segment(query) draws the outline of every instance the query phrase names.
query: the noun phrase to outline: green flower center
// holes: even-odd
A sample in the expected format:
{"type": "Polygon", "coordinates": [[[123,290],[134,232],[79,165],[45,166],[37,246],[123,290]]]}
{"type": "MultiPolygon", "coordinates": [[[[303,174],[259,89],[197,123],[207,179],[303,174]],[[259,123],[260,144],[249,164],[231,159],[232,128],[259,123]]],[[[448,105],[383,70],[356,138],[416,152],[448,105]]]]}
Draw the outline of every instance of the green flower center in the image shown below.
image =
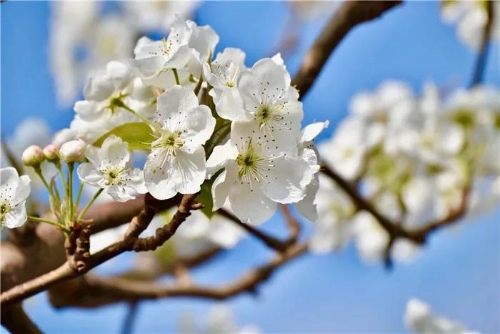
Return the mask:
{"type": "Polygon", "coordinates": [[[155,149],[162,149],[167,151],[167,155],[172,156],[176,156],[176,152],[179,148],[183,147],[184,143],[183,139],[181,137],[182,132],[180,131],[172,132],[164,130],[157,140],[153,141],[152,148],[155,149]]]}
{"type": "Polygon", "coordinates": [[[250,177],[258,181],[262,178],[262,163],[265,160],[259,153],[253,145],[251,139],[248,144],[246,152],[238,155],[236,159],[236,162],[239,167],[238,175],[240,179],[246,178],[250,177]]]}
{"type": "Polygon", "coordinates": [[[13,211],[11,205],[7,202],[1,202],[0,205],[0,223],[3,225],[9,212],[13,211]]]}

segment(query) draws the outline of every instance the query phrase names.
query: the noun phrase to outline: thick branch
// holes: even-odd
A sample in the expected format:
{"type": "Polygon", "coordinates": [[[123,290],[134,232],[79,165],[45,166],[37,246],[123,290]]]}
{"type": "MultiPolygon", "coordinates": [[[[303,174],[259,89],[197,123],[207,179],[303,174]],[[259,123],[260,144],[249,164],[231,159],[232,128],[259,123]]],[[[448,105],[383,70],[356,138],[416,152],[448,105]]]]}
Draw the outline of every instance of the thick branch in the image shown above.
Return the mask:
{"type": "Polygon", "coordinates": [[[193,204],[196,194],[183,196],[177,212],[172,219],[170,223],[157,230],[155,237],[145,238],[137,238],[134,236],[140,234],[139,230],[143,228],[145,229],[156,213],[157,208],[152,205],[152,203],[146,204],[138,216],[136,216],[130,225],[135,227],[128,229],[123,240],[109,246],[88,258],[84,266],[74,267],[70,261],[65,262],[62,266],[46,274],[14,287],[0,295],[0,302],[3,307],[16,303],[47,289],[56,284],[84,274],[90,270],[116,256],[126,251],[137,250],[148,250],[153,249],[160,245],[171,237],[189,214],[193,204]]]}
{"type": "Polygon", "coordinates": [[[280,253],[266,264],[250,270],[245,274],[238,278],[234,282],[218,287],[188,286],[182,285],[166,286],[149,282],[141,282],[120,278],[98,278],[94,276],[88,277],[85,288],[80,290],[78,294],[72,298],[66,298],[66,304],[57,306],[74,307],[84,307],[91,308],[124,301],[129,302],[133,302],[148,299],[154,299],[178,297],[187,297],[222,300],[232,297],[245,292],[255,293],[258,286],[265,281],[279,268],[290,261],[306,253],[307,249],[307,244],[297,244],[289,247],[284,253],[280,253]]]}
{"type": "Polygon", "coordinates": [[[35,334],[42,333],[40,329],[32,321],[24,311],[21,305],[19,304],[12,307],[6,308],[2,308],[1,315],[2,325],[12,333],[35,334]]]}
{"type": "Polygon", "coordinates": [[[298,72],[293,79],[292,83],[299,91],[301,98],[305,96],[317,78],[321,70],[327,61],[330,55],[349,32],[356,26],[361,23],[372,20],[380,16],[388,10],[400,4],[400,0],[395,1],[345,1],[341,7],[331,18],[306,55],[298,72]]]}

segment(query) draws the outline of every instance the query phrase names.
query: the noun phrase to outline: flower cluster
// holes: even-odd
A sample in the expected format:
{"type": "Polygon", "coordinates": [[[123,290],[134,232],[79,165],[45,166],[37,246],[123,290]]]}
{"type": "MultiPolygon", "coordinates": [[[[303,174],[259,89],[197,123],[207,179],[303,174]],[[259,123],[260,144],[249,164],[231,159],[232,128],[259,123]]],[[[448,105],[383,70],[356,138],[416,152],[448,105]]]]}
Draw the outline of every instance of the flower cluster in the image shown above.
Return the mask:
{"type": "MultiPolygon", "coordinates": [[[[390,81],[385,83],[375,92],[356,95],[351,102],[351,115],[339,125],[332,139],[320,144],[318,148],[324,161],[336,172],[357,187],[364,197],[369,199],[377,210],[394,222],[401,222],[403,227],[411,230],[420,228],[431,222],[442,219],[459,208],[466,197],[470,199],[468,212],[473,213],[495,205],[500,195],[500,161],[498,157],[498,149],[500,141],[500,104],[498,90],[490,87],[476,87],[469,90],[460,89],[449,94],[444,98],[434,85],[426,85],[421,96],[416,96],[408,86],[399,82],[390,81]]],[[[319,214],[316,232],[312,240],[312,250],[328,251],[345,245],[353,238],[363,258],[369,261],[380,260],[389,241],[389,235],[371,214],[357,211],[347,195],[330,180],[322,176],[316,202],[319,214]]],[[[416,245],[404,239],[397,239],[392,249],[393,259],[408,260],[415,255],[416,245]]]]}
{"type": "MultiPolygon", "coordinates": [[[[457,33],[462,42],[475,50],[479,50],[481,41],[483,37],[485,28],[488,22],[488,0],[471,1],[463,0],[455,0],[451,1],[443,1],[441,13],[444,21],[450,24],[456,24],[457,28],[457,33]]],[[[491,25],[491,40],[500,40],[500,3],[497,1],[490,1],[493,8],[493,15],[491,25]]]]}
{"type": "Polygon", "coordinates": [[[272,58],[261,59],[248,69],[244,64],[245,54],[241,49],[227,48],[212,59],[219,36],[208,26],[198,26],[193,22],[177,18],[172,24],[169,35],[162,40],[154,41],[144,37],[139,40],[134,50],[135,58],[126,62],[112,61],[107,64],[105,71],[97,72],[89,79],[84,91],[84,99],[75,103],[75,118],[69,128],[57,133],[55,140],[59,146],[66,141],[83,141],[88,145],[85,162],[77,169],[81,182],[106,190],[115,200],[123,201],[133,198],[136,193],[150,192],[156,199],[169,199],[178,193],[189,194],[200,192],[204,183],[211,193],[214,211],[225,205],[241,220],[255,224],[268,220],[276,210],[277,203],[298,203],[298,209],[307,217],[313,219],[316,215],[313,201],[317,187],[318,158],[311,142],[327,124],[317,123],[302,129],[303,110],[297,90],[291,86],[290,76],[279,54],[272,58]],[[147,152],[143,172],[132,168],[130,152],[139,149],[147,152]]]}
{"type": "Polygon", "coordinates": [[[130,56],[136,37],[142,34],[154,32],[161,33],[167,33],[170,26],[175,19],[176,14],[184,18],[189,18],[198,4],[196,1],[121,1],[116,3],[112,10],[103,11],[104,3],[99,1],[91,0],[83,2],[72,1],[51,2],[50,53],[51,68],[55,81],[55,86],[58,99],[63,106],[70,106],[79,95],[79,91],[90,73],[102,67],[111,60],[124,61],[130,56]]]}

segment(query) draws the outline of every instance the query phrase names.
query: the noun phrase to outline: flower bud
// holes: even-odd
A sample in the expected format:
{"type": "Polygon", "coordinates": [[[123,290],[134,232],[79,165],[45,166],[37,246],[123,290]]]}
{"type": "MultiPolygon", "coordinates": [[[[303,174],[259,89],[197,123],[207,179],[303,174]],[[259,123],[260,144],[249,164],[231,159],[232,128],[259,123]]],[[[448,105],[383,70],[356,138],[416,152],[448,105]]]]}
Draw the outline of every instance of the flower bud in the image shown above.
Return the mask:
{"type": "Polygon", "coordinates": [[[34,167],[39,166],[45,159],[45,155],[44,157],[43,151],[39,146],[33,145],[32,145],[25,150],[22,155],[22,161],[25,166],[29,166],[34,167]]]}
{"type": "Polygon", "coordinates": [[[80,162],[84,161],[85,157],[85,153],[86,145],[83,141],[79,140],[73,140],[63,143],[59,151],[59,155],[62,160],[68,163],[76,162],[80,162]]]}
{"type": "Polygon", "coordinates": [[[59,157],[58,153],[59,151],[58,147],[57,146],[53,144],[49,144],[43,149],[43,153],[45,157],[48,161],[54,161],[58,159],[59,157]]]}

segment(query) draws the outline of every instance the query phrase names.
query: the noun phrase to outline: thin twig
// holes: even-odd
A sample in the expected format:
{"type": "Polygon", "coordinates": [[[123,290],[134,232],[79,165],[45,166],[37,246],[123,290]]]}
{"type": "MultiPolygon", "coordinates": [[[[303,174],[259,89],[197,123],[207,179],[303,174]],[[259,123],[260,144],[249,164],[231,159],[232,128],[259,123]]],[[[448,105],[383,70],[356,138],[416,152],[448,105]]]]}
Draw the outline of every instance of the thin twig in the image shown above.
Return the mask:
{"type": "Polygon", "coordinates": [[[469,87],[471,88],[481,83],[483,80],[487,59],[488,52],[492,30],[492,26],[494,15],[494,9],[493,1],[489,0],[490,1],[485,1],[487,16],[487,21],[484,27],[481,38],[481,42],[480,46],[475,63],[473,75],[469,87]]]}
{"type": "Polygon", "coordinates": [[[133,301],[129,303],[127,310],[122,327],[121,332],[123,334],[132,334],[133,332],[134,324],[137,318],[139,303],[135,301],[133,301]]]}
{"type": "Polygon", "coordinates": [[[282,252],[288,248],[288,242],[284,242],[274,237],[270,236],[263,232],[252,226],[242,222],[235,216],[229,212],[221,208],[218,212],[222,216],[227,218],[234,223],[249,233],[256,238],[262,241],[266,246],[279,252],[282,252]]]}

